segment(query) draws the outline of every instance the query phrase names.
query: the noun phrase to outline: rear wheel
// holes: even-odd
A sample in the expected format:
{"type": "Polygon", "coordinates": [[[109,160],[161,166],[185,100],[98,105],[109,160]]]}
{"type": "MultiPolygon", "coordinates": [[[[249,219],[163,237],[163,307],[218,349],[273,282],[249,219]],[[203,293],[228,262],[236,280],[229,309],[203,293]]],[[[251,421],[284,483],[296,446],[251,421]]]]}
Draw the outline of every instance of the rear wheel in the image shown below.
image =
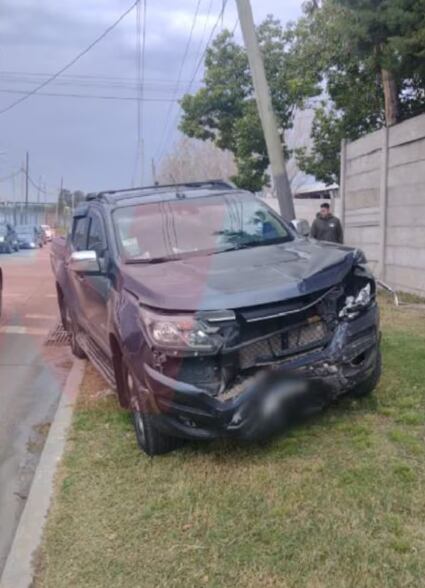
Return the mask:
{"type": "MultiPolygon", "coordinates": [[[[144,413],[140,411],[133,411],[132,416],[137,441],[139,446],[147,455],[151,456],[158,455],[170,452],[182,445],[182,440],[162,433],[154,426],[152,415],[144,413]]],[[[125,386],[124,394],[129,401],[131,406],[131,397],[135,395],[135,384],[133,375],[123,359],[121,360],[122,372],[122,378],[120,378],[121,385],[125,386]]]]}

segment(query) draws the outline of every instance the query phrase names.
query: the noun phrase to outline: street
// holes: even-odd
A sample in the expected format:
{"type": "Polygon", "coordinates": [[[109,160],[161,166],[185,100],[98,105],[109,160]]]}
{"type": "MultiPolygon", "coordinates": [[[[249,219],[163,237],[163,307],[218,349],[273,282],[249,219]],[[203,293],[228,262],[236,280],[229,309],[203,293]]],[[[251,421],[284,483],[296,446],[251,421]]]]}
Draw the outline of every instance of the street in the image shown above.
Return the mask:
{"type": "Polygon", "coordinates": [[[20,252],[10,255],[0,255],[0,262],[4,275],[3,310],[0,325],[0,379],[1,385],[0,436],[0,572],[3,567],[28,491],[50,422],[55,410],[61,389],[70,365],[70,355],[67,347],[57,348],[44,346],[47,334],[57,321],[57,310],[55,290],[50,267],[49,246],[41,250],[20,252]]]}

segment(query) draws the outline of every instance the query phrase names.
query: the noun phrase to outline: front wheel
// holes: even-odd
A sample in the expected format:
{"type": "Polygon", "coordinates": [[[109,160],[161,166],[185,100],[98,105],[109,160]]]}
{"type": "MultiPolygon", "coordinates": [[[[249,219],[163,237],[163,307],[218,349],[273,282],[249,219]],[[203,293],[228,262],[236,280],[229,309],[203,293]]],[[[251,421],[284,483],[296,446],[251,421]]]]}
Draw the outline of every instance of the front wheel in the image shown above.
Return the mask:
{"type": "MultiPolygon", "coordinates": [[[[140,448],[149,456],[164,454],[172,451],[181,446],[183,441],[181,439],[164,434],[154,426],[152,415],[144,413],[140,411],[133,411],[132,416],[137,441],[140,448]]],[[[128,399],[131,406],[131,398],[136,394],[134,378],[130,370],[123,359],[121,360],[122,372],[121,385],[125,386],[124,397],[128,399]]]]}
{"type": "Polygon", "coordinates": [[[380,379],[382,368],[382,359],[381,352],[378,348],[376,361],[374,369],[370,376],[362,382],[351,391],[351,395],[357,398],[365,397],[371,394],[378,384],[380,379]]]}
{"type": "Polygon", "coordinates": [[[82,347],[78,344],[77,335],[79,328],[72,316],[67,306],[64,306],[63,311],[65,315],[65,325],[70,337],[70,344],[71,350],[74,356],[80,359],[86,359],[86,354],[82,347]]]}

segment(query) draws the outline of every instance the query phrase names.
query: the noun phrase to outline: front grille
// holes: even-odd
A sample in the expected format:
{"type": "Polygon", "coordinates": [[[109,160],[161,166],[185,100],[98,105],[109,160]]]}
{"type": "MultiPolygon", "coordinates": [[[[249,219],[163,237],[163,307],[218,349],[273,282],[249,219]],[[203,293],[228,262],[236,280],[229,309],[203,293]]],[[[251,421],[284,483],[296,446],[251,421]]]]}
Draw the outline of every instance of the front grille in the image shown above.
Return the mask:
{"type": "Polygon", "coordinates": [[[288,332],[275,334],[265,339],[246,345],[240,350],[239,359],[241,369],[246,369],[259,364],[270,363],[279,359],[279,357],[295,354],[303,349],[320,344],[326,339],[327,331],[326,325],[323,321],[319,320],[310,324],[306,324],[293,329],[288,332]]]}

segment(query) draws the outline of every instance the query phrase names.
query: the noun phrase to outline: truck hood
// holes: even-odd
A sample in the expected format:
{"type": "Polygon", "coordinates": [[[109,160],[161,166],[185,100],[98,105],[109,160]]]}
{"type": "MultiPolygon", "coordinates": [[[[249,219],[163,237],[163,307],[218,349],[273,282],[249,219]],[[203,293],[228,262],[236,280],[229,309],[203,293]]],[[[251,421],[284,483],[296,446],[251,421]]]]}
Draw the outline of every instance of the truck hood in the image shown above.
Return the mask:
{"type": "Polygon", "coordinates": [[[160,309],[176,311],[189,311],[239,308],[265,304],[286,300],[327,288],[339,283],[350,270],[355,262],[356,250],[339,245],[323,243],[306,239],[297,239],[287,243],[244,249],[207,256],[198,256],[156,264],[135,264],[123,266],[124,287],[138,297],[141,304],[160,309]]]}

